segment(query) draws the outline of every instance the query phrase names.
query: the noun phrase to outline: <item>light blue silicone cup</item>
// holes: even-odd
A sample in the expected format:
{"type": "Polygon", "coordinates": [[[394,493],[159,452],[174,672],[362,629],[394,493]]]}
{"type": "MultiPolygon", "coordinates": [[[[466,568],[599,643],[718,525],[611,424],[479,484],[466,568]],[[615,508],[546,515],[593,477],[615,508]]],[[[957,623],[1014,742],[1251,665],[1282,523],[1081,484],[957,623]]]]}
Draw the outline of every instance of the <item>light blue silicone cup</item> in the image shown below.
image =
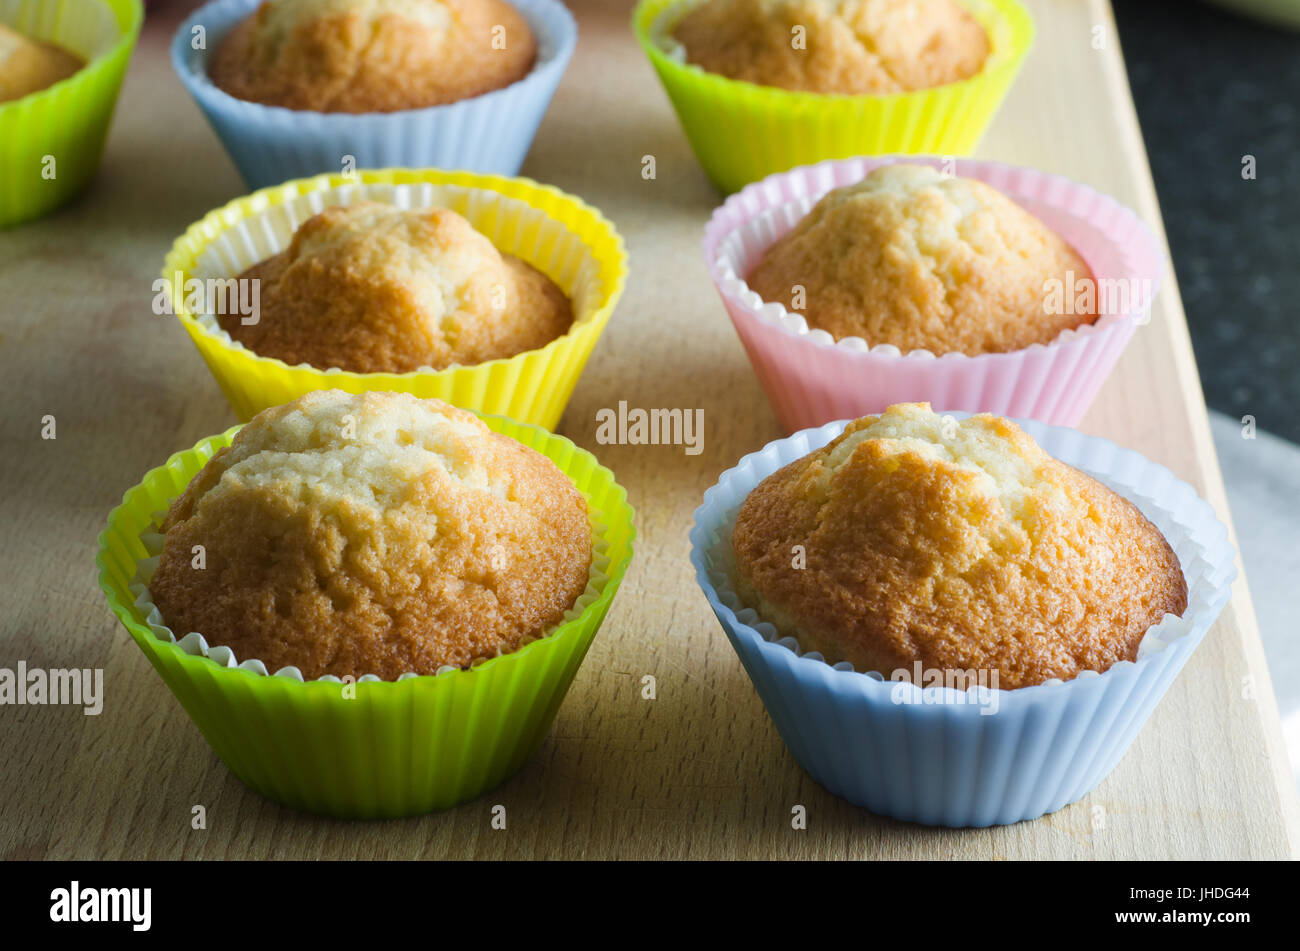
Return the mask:
{"type": "Polygon", "coordinates": [[[1059,809],[1092,791],[1118,763],[1162,696],[1226,603],[1236,573],[1234,548],[1210,505],[1168,470],[1105,440],[1027,420],[1018,424],[1052,456],[1090,473],[1135,503],[1165,535],[1179,557],[1188,584],[1189,604],[1181,619],[1169,615],[1147,634],[1136,662],[1120,662],[1106,671],[1014,690],[913,686],[854,671],[848,664],[829,665],[815,652],[806,653],[743,605],[732,591],[724,560],[736,511],[752,489],[772,472],[833,440],[847,424],[839,420],[771,443],[724,473],[696,511],[691,556],[699,583],[787,747],[812,778],[833,793],[881,815],[931,825],[980,827],[1029,820],[1059,809]]]}
{"type": "Polygon", "coordinates": [[[260,5],[261,0],[214,0],[195,11],[178,29],[171,46],[173,67],[205,115],[249,187],[254,190],[318,173],[341,173],[353,168],[432,167],[514,176],[518,172],[576,45],[577,25],[560,0],[510,0],[528,22],[538,40],[538,59],[530,74],[509,86],[447,105],[389,113],[347,114],[293,110],[239,100],[216,87],[207,76],[208,58],[225,34],[260,5]],[[196,26],[203,26],[206,48],[195,50],[192,40],[196,26]]]}

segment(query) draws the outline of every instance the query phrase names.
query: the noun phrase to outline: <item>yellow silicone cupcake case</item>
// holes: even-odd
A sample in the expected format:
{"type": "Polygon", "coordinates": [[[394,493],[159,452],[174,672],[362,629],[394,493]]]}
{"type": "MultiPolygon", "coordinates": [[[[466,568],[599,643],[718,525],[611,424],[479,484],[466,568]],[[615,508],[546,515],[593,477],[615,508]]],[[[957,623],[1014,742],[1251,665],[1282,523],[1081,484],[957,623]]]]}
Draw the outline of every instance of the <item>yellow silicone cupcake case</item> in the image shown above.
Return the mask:
{"type": "Polygon", "coordinates": [[[208,214],[178,238],[165,260],[162,276],[167,283],[172,307],[240,419],[246,421],[263,409],[288,402],[312,390],[336,388],[351,392],[382,390],[405,392],[421,398],[437,397],[460,407],[555,429],[592,351],[623,292],[628,262],[621,235],[599,211],[560,190],[525,179],[458,171],[389,169],[360,171],[350,175],[320,175],[257,191],[208,214]],[[239,273],[219,273],[229,267],[229,253],[217,253],[222,239],[277,207],[320,193],[388,186],[451,189],[473,194],[471,222],[496,242],[549,275],[575,302],[575,322],[569,332],[542,348],[479,364],[399,373],[362,373],[289,364],[256,354],[205,324],[186,304],[185,283],[195,277],[234,278],[239,273]],[[570,262],[578,251],[586,256],[583,265],[570,262]],[[571,244],[561,256],[557,248],[571,244]]]}

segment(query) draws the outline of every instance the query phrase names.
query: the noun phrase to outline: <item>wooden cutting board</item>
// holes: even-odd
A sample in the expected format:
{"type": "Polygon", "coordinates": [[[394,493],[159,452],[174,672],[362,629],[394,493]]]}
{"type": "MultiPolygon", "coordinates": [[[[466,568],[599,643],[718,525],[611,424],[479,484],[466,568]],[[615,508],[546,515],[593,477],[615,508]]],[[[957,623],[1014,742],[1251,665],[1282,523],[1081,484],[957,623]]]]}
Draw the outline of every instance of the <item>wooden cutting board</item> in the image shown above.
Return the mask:
{"type": "MultiPolygon", "coordinates": [[[[699,249],[703,224],[719,200],[697,167],[663,92],[629,31],[631,2],[572,0],[581,35],[577,53],[533,147],[524,174],[580,195],[612,218],[628,241],[632,271],[626,294],[574,395],[561,430],[616,471],[638,511],[638,556],[548,739],[524,771],[480,800],[443,814],[402,821],[345,824],[295,813],[251,794],[227,772],[106,606],[93,577],[94,542],[110,508],[148,467],[237,421],[176,321],[150,313],[151,284],[173,239],[188,223],[245,191],[216,139],[170,70],[165,45],[190,4],[174,0],[151,13],[123,93],[101,173],[87,197],[49,220],[0,234],[0,363],[6,391],[0,458],[0,575],[8,584],[0,625],[0,666],[103,667],[106,697],[101,716],[59,707],[0,707],[0,858],[617,858],[1279,858],[1300,850],[1300,813],[1244,577],[1227,608],[1115,772],[1081,802],[1037,821],[987,830],[938,830],[885,820],[836,799],[811,781],[788,754],[693,580],[686,540],[693,510],[722,469],[781,434],[705,272],[699,249]],[[623,400],[636,407],[703,408],[706,430],[699,456],[671,446],[604,446],[596,443],[596,413],[623,400]],[[57,440],[38,438],[46,414],[57,419],[57,440]],[[506,805],[507,829],[492,830],[491,808],[506,805]],[[657,700],[641,699],[641,678],[657,678],[657,700]],[[807,831],[790,828],[795,804],[807,809],[807,831]],[[206,807],[207,829],[191,829],[192,806],[206,807]],[[656,180],[640,177],[645,155],[656,158],[656,180]]],[[[1066,175],[1117,196],[1160,232],[1161,221],[1107,0],[1030,0],[1038,42],[978,154],[1066,175]]],[[[1081,428],[1139,450],[1195,485],[1227,519],[1226,503],[1176,284],[1169,274],[1149,325],[1141,328],[1081,428]]]]}

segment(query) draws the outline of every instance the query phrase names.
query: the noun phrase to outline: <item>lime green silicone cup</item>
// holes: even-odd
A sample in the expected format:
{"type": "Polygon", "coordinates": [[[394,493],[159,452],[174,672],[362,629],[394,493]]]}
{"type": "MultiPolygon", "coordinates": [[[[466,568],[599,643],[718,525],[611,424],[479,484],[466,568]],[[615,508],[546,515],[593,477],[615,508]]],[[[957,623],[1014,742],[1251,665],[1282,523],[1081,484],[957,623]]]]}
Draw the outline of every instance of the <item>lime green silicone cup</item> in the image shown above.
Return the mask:
{"type": "Polygon", "coordinates": [[[139,561],[149,555],[141,535],[156,532],[156,519],[210,458],[232,439],[239,426],[171,457],[164,466],[151,470],[111,513],[96,556],[100,583],[110,606],[229,770],[249,787],[275,801],[315,813],[348,818],[399,817],[443,809],[476,798],[520,769],[543,740],[620,584],[632,556],[633,511],[611,472],[565,438],[503,417],[482,416],[488,426],[548,456],[586,496],[593,528],[593,565],[590,583],[567,621],[545,637],[468,669],[393,681],[307,682],[222,665],[154,634],[131,589],[139,561]]]}
{"type": "Polygon", "coordinates": [[[0,105],[0,227],[35,219],[65,204],[85,188],[98,166],[121,84],[141,26],[144,11],[140,0],[5,0],[0,3],[0,22],[34,38],[54,43],[81,56],[88,64],[70,77],[46,89],[0,105]]]}
{"type": "Polygon", "coordinates": [[[692,7],[692,0],[640,0],[633,14],[633,30],[661,80],[700,165],[718,188],[728,193],[775,173],[828,159],[877,154],[967,155],[974,149],[1009,88],[1034,38],[1031,16],[1017,0],[962,0],[988,32],[991,49],[982,71],[967,80],[908,93],[873,96],[809,94],[733,80],[678,60],[664,46],[677,18],[692,7]]]}

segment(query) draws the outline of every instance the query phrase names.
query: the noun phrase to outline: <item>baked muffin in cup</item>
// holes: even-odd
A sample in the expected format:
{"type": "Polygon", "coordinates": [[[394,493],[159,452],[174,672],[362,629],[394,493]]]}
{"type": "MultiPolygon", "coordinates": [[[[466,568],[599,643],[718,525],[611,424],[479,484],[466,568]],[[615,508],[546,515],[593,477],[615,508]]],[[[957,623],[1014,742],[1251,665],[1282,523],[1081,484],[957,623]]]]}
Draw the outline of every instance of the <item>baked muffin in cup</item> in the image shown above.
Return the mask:
{"type": "Polygon", "coordinates": [[[63,205],[84,190],[98,166],[121,85],[144,15],[139,0],[13,0],[0,11],[0,22],[17,32],[0,43],[0,101],[6,88],[25,93],[0,104],[0,227],[38,218],[63,205]],[[28,39],[51,45],[52,56],[78,58],[83,64],[65,76],[67,63],[41,66],[20,55],[22,42],[28,39]],[[5,79],[5,69],[21,69],[30,75],[5,79]]]}
{"type": "MultiPolygon", "coordinates": [[[[259,10],[262,0],[214,0],[198,10],[178,28],[171,47],[173,66],[202,110],[250,188],[257,189],[298,177],[364,168],[433,166],[508,175],[517,173],[576,44],[577,28],[571,15],[559,0],[510,0],[510,6],[532,36],[503,35],[512,66],[486,74],[478,85],[459,82],[447,88],[445,102],[429,91],[412,90],[402,73],[410,67],[405,50],[394,49],[389,61],[378,61],[351,81],[340,74],[353,67],[352,49],[325,65],[285,55],[280,73],[233,82],[246,72],[239,57],[222,64],[224,84],[239,94],[288,103],[293,107],[235,97],[216,83],[210,74],[225,39],[259,10]],[[294,83],[285,75],[307,64],[330,73],[328,84],[294,83]],[[531,67],[521,78],[511,82],[516,65],[512,43],[536,46],[531,67]],[[205,48],[195,50],[192,37],[199,26],[206,33],[205,48]],[[425,101],[440,103],[416,108],[407,104],[425,101]]],[[[400,5],[387,0],[355,0],[377,24],[395,12],[418,19],[392,30],[397,40],[428,23],[457,22],[451,8],[469,0],[421,0],[400,5]]],[[[307,15],[331,17],[347,11],[347,3],[292,0],[307,15]]],[[[448,82],[469,71],[469,65],[447,74],[448,82]]],[[[347,30],[330,20],[324,31],[347,30]]],[[[260,45],[246,55],[259,62],[260,45]]]]}
{"type": "MultiPolygon", "coordinates": [[[[1033,41],[1033,22],[1017,0],[960,0],[963,19],[974,19],[987,38],[987,54],[982,57],[959,27],[942,33],[944,56],[931,63],[908,29],[892,29],[897,48],[894,62],[858,61],[864,46],[853,41],[851,27],[840,21],[831,29],[819,21],[840,18],[825,5],[803,0],[723,0],[766,28],[761,35],[737,35],[741,49],[768,52],[739,62],[721,44],[694,57],[712,68],[748,78],[735,78],[693,63],[679,33],[682,22],[710,0],[640,0],[633,15],[633,29],[665,88],[700,165],[719,190],[729,193],[771,174],[818,161],[864,154],[919,153],[962,155],[971,152],[994,115],[1033,41]],[[792,53],[792,28],[806,27],[806,48],[792,53]],[[816,91],[824,89],[881,89],[871,95],[816,91]],[[833,69],[820,69],[812,60],[838,58],[833,69]]],[[[902,3],[890,15],[895,19],[909,12],[902,3]]],[[[926,11],[943,13],[940,3],[926,3],[926,11]]],[[[718,35],[700,25],[699,36],[718,35]]]]}
{"type": "Polygon", "coordinates": [[[499,417],[477,418],[443,404],[385,392],[356,395],[318,392],[261,416],[243,441],[237,428],[199,443],[148,473],[110,516],[96,561],[110,606],[226,765],[251,788],[281,803],[332,816],[368,818],[419,814],[472,799],[518,770],[542,740],[614,596],[631,557],[632,511],[611,473],[564,438],[499,417]],[[229,531],[228,515],[265,527],[268,542],[258,548],[229,531]],[[177,619],[198,619],[211,636],[170,628],[160,604],[177,619]],[[201,568],[180,550],[203,538],[208,542],[201,568]],[[549,526],[527,538],[509,532],[541,517],[549,526]],[[590,538],[576,545],[571,528],[586,523],[590,538]],[[496,587],[499,601],[473,593],[496,587]],[[222,579],[193,578],[210,569],[222,579]],[[499,480],[517,489],[502,495],[499,480]]]}
{"type": "MultiPolygon", "coordinates": [[[[882,815],[931,825],[984,826],[1032,819],[1077,800],[1099,784],[1121,758],[1160,698],[1225,604],[1236,568],[1226,530],[1192,488],[1136,453],[1073,430],[1024,420],[1018,424],[1049,456],[1080,471],[1062,484],[1090,475],[1123,498],[1105,507],[1136,534],[1115,543],[1155,554],[1165,541],[1175,557],[1118,567],[1162,579],[1137,586],[1152,593],[1112,604],[1110,634],[1087,623],[1053,634],[1050,623],[1034,638],[1019,619],[993,628],[974,599],[968,617],[930,628],[924,619],[947,595],[917,602],[915,640],[894,638],[892,618],[907,627],[907,610],[843,602],[850,614],[861,609],[860,623],[820,628],[819,646],[831,652],[835,665],[788,633],[810,616],[778,595],[781,605],[750,601],[733,541],[738,514],[755,489],[768,478],[795,478],[801,496],[813,501],[838,490],[806,467],[849,426],[862,430],[867,422],[835,422],[771,443],[723,474],[696,511],[691,554],[698,580],[780,734],[800,765],[830,791],[882,815]],[[865,645],[905,645],[927,658],[919,669],[860,671],[835,651],[856,643],[849,653],[865,667],[900,655],[862,653],[865,645]],[[983,649],[990,666],[1013,661],[1007,689],[976,670],[955,668],[973,656],[983,649]],[[1153,623],[1133,646],[1134,625],[1181,604],[1177,573],[1185,585],[1185,607],[1153,623]],[[1086,664],[1062,661],[1101,648],[1086,664]],[[961,681],[930,676],[935,672],[961,674],[961,681]]],[[[928,518],[986,539],[985,555],[964,566],[953,548],[949,573],[929,582],[948,591],[990,580],[989,554],[1016,550],[998,530],[1001,501],[990,509],[978,500],[1007,489],[1019,463],[1035,454],[986,439],[991,461],[979,465],[901,427],[886,453],[847,439],[846,452],[859,469],[843,471],[865,498],[890,481],[889,458],[930,474],[916,490],[927,499],[928,518]]],[[[853,590],[898,583],[901,597],[916,599],[922,592],[875,570],[865,558],[853,590]]],[[[825,569],[830,553],[808,546],[805,564],[825,569]]],[[[1029,489],[1039,502],[1057,479],[1039,477],[1029,489]]],[[[1099,594],[1076,578],[1078,607],[1099,594]]],[[[942,425],[959,433],[966,414],[948,414],[942,425]]],[[[891,526],[881,525],[877,543],[887,550],[891,526]]],[[[1060,617],[1089,618],[1067,610],[1060,617]]],[[[1044,584],[1041,603],[1052,600],[1044,584]]],[[[1041,539],[1052,545],[1055,529],[1041,539]]],[[[968,539],[967,555],[979,546],[968,539]]]]}
{"type": "MultiPolygon", "coordinates": [[[[455,405],[555,428],[589,356],[620,297],[628,268],[622,239],[609,221],[578,199],[528,180],[433,170],[365,170],[353,176],[321,176],[263,190],[210,213],[178,239],[166,259],[162,274],[170,304],[241,419],[315,389],[393,390],[442,399],[455,405]],[[433,365],[408,370],[379,363],[380,373],[300,362],[294,365],[256,350],[259,338],[235,339],[240,330],[217,314],[195,309],[194,282],[230,282],[288,250],[302,225],[333,206],[371,202],[409,211],[446,209],[474,227],[479,257],[513,257],[539,287],[524,291],[531,299],[549,294],[566,297],[573,315],[567,330],[544,345],[476,362],[454,362],[466,358],[463,350],[433,365]]],[[[375,299],[386,307],[395,298],[417,294],[429,281],[416,272],[406,279],[388,255],[380,255],[387,297],[375,299]]],[[[291,351],[272,347],[269,353],[329,363],[328,357],[297,347],[291,351]]],[[[488,279],[483,288],[488,307],[511,309],[510,293],[493,303],[496,279],[488,279]]],[[[297,303],[326,306],[316,295],[304,295],[297,303]]],[[[400,335],[389,335],[388,350],[402,349],[400,335]]],[[[391,246],[405,255],[415,251],[410,242],[391,246]]],[[[320,327],[329,327],[329,315],[321,315],[320,327]]]]}
{"type": "Polygon", "coordinates": [[[247,350],[294,365],[304,363],[323,370],[337,368],[358,373],[396,373],[482,363],[545,347],[569,331],[573,323],[573,303],[549,277],[519,257],[499,249],[463,216],[448,208],[402,208],[383,202],[358,200],[349,204],[328,206],[298,227],[285,249],[246,269],[235,280],[258,288],[256,321],[228,308],[216,315],[219,328],[247,350]]]}
{"type": "MultiPolygon", "coordinates": [[[[794,169],[746,187],[717,209],[705,229],[703,248],[707,267],[772,407],[787,432],[881,411],[896,402],[926,401],[946,409],[994,413],[1074,426],[1081,418],[1138,326],[1146,321],[1166,263],[1155,236],[1130,209],[1086,186],[1035,170],[986,161],[916,156],[853,158],[794,169]],[[843,305],[825,323],[834,333],[813,326],[812,302],[806,315],[780,300],[765,300],[747,284],[771,248],[797,229],[824,197],[839,188],[851,193],[881,168],[899,164],[929,168],[994,189],[1042,225],[1038,237],[1022,221],[1014,222],[1019,247],[1009,240],[997,253],[1014,250],[1040,262],[1038,271],[1024,271],[1043,278],[1037,303],[1046,315],[1036,330],[1010,309],[1033,302],[1032,287],[1023,283],[1015,293],[984,280],[938,303],[916,276],[934,265],[918,258],[917,268],[902,270],[886,261],[868,275],[881,308],[843,305]],[[977,310],[977,318],[952,329],[948,348],[931,333],[941,312],[935,303],[977,310]],[[914,326],[894,315],[889,330],[914,349],[903,352],[891,343],[850,334],[876,332],[890,309],[904,315],[914,326]],[[1056,243],[1048,253],[1031,253],[1034,243],[1056,243]]],[[[950,245],[965,213],[959,202],[943,210],[934,229],[921,220],[903,223],[940,232],[923,238],[950,245]]],[[[981,265],[991,275],[1008,272],[991,253],[981,265]]],[[[921,189],[932,206],[943,188],[921,189]]],[[[891,252],[906,246],[887,230],[891,252]]],[[[789,263],[775,275],[793,280],[789,263]]]]}
{"type": "Polygon", "coordinates": [[[0,21],[0,102],[9,102],[43,90],[70,77],[87,65],[84,59],[55,43],[39,40],[12,29],[0,21]]]}

